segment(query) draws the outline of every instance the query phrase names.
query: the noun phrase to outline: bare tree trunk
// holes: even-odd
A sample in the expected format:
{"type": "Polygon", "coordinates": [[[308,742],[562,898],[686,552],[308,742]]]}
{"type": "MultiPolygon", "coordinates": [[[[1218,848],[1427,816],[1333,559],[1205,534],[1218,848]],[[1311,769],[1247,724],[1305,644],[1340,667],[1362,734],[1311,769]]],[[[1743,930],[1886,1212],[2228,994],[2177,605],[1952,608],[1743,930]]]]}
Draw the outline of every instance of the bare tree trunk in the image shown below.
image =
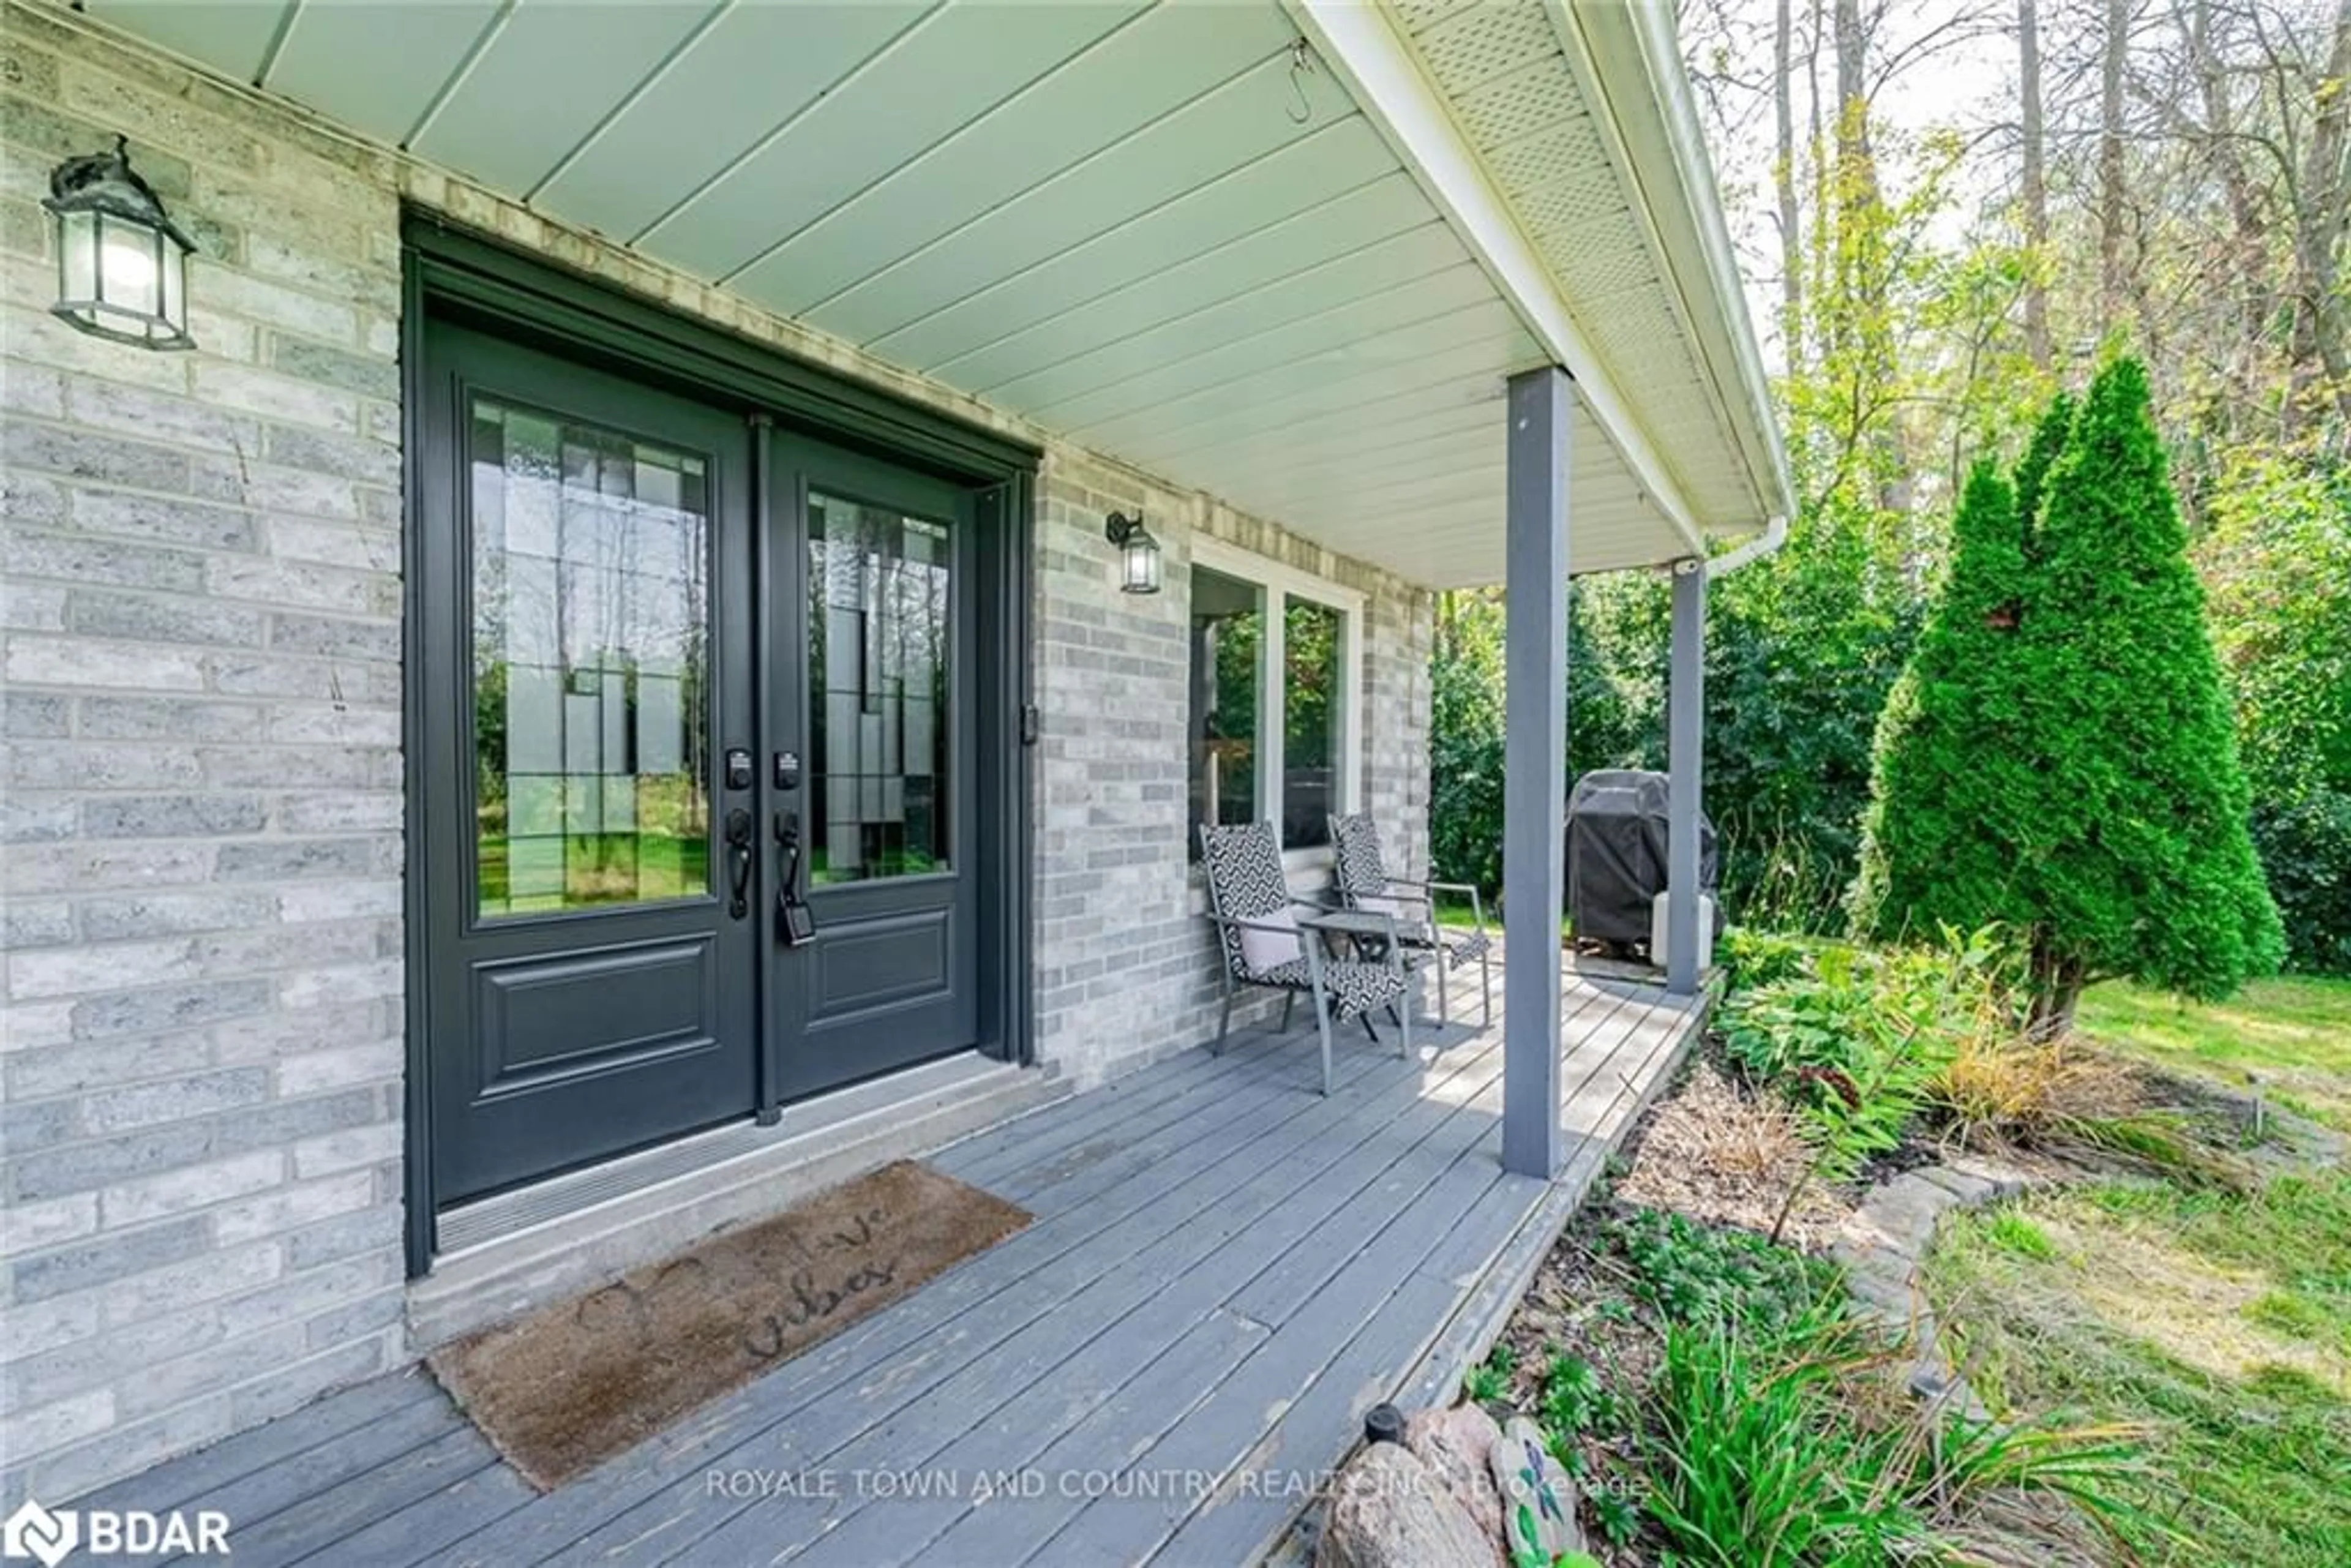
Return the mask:
{"type": "Polygon", "coordinates": [[[1850,193],[1874,204],[1880,195],[1868,130],[1866,70],[1869,37],[1862,20],[1859,0],[1835,0],[1834,11],[1837,103],[1836,138],[1838,156],[1858,183],[1850,193]]]}
{"type": "MultiPolygon", "coordinates": [[[[1859,0],[1834,0],[1834,51],[1837,88],[1835,204],[1837,281],[1859,308],[1823,312],[1848,319],[1854,336],[1844,346],[1851,356],[1850,375],[1893,381],[1897,372],[1895,342],[1886,314],[1886,283],[1882,189],[1875,162],[1869,120],[1868,58],[1871,39],[1859,0]]],[[[1866,438],[1876,453],[1877,507],[1906,529],[1910,521],[1914,491],[1907,430],[1900,419],[1888,417],[1866,438]]]]}
{"type": "Polygon", "coordinates": [[[2294,340],[2292,391],[2298,404],[2319,373],[2326,377],[2337,417],[2351,424],[2351,329],[2341,287],[2341,254],[2351,222],[2351,167],[2346,167],[2346,152],[2351,152],[2351,0],[2338,0],[2327,62],[2316,83],[2315,116],[2300,177],[2301,199],[2297,205],[2294,253],[2298,300],[2294,340]]]}
{"type": "MultiPolygon", "coordinates": [[[[1829,287],[1829,244],[1832,178],[1823,119],[1823,98],[1820,72],[1820,53],[1823,31],[1823,0],[1813,0],[1806,60],[1809,147],[1813,172],[1813,222],[1810,241],[1813,285],[1816,289],[1829,287]]],[[[1813,327],[1817,349],[1824,355],[1829,346],[1823,329],[1831,313],[1814,308],[1813,327]]]]}
{"type": "Polygon", "coordinates": [[[1796,157],[1792,98],[1792,0],[1777,0],[1774,38],[1775,185],[1778,204],[1782,271],[1782,333],[1789,370],[1793,372],[1802,362],[1803,329],[1803,256],[1796,182],[1796,157]]]}
{"type": "Polygon", "coordinates": [[[2124,78],[2129,24],[2129,0],[2106,0],[2101,59],[2100,136],[2098,160],[2099,225],[2099,283],[2098,320],[2102,331],[2111,327],[2121,309],[2127,292],[2123,266],[2125,210],[2124,78]]]}
{"type": "Polygon", "coordinates": [[[2045,372],[2053,367],[2053,350],[2048,317],[2048,288],[2040,269],[2047,265],[2049,221],[2037,0],[2018,0],[2022,190],[2024,238],[2032,254],[2032,269],[2024,287],[2023,309],[2027,350],[2034,364],[2045,372]]]}
{"type": "Polygon", "coordinates": [[[2265,225],[2256,191],[2237,138],[2236,115],[2212,28],[2211,0],[2194,0],[2182,26],[2196,77],[2206,140],[2231,219],[2233,241],[2232,264],[2243,289],[2242,329],[2239,369],[2240,386],[2248,395],[2256,391],[2261,372],[2260,340],[2267,330],[2274,301],[2265,225]]]}

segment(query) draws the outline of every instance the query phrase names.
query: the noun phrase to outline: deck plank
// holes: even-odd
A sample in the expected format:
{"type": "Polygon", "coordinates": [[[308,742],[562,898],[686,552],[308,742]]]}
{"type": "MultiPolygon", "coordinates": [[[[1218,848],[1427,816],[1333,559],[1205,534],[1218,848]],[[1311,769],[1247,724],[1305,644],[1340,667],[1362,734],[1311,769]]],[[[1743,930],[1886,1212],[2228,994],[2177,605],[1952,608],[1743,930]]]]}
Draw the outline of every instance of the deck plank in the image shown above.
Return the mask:
{"type": "MultiPolygon", "coordinates": [[[[1426,1096],[1405,1114],[1372,1130],[1347,1159],[1323,1166],[1263,1218],[1253,1218],[1215,1252],[1144,1293],[1141,1303],[1068,1356],[1021,1369],[1029,1385],[977,1427],[968,1414],[930,1425],[956,1429],[952,1437],[927,1449],[895,1425],[883,1434],[880,1447],[912,1464],[938,1460],[962,1441],[997,1464],[1018,1464],[1040,1471],[1055,1469],[1047,1445],[1115,1402],[1137,1375],[1152,1375],[1194,1391],[1216,1386],[1225,1369],[1203,1364],[1187,1373],[1167,1364],[1191,1324],[1223,1312],[1268,1328],[1353,1255],[1354,1240],[1463,1158],[1462,1118],[1490,1118],[1501,1067],[1499,1044],[1489,1044],[1479,1070],[1454,1078],[1464,1103],[1447,1108],[1443,1100],[1426,1096]],[[1281,1276],[1275,1311],[1259,1312],[1244,1301],[1279,1270],[1281,1276]]],[[[879,1563],[921,1552],[927,1522],[944,1527],[964,1505],[936,1500],[918,1515],[903,1503],[883,1510],[869,1506],[823,1546],[840,1561],[879,1563]]],[[[950,1404],[944,1386],[928,1406],[950,1404]]]]}
{"type": "MultiPolygon", "coordinates": [[[[399,1464],[409,1453],[459,1436],[475,1437],[465,1418],[435,1386],[431,1398],[411,1402],[373,1419],[330,1434],[273,1462],[192,1496],[183,1506],[199,1506],[225,1512],[233,1522],[232,1549],[242,1561],[248,1549],[248,1534],[287,1511],[299,1508],[352,1480],[399,1464]]],[[[350,1396],[332,1396],[321,1404],[340,1404],[350,1396]]]]}
{"type": "MultiPolygon", "coordinates": [[[[1083,1286],[1164,1237],[1226,1208],[1233,1194],[1302,1145],[1323,1145],[1326,1132],[1373,1104],[1384,1115],[1407,1108],[1420,1097],[1420,1071],[1390,1057],[1365,1063],[1363,1080],[1323,1097],[1295,1089],[1270,1090],[1227,1111],[1226,1125],[1188,1142],[1116,1185],[1116,1190],[1018,1235],[732,1396],[717,1403],[555,1497],[545,1500],[461,1544],[456,1560],[487,1565],[561,1549],[590,1534],[611,1535],[631,1513],[645,1540],[686,1527],[695,1502],[674,1497],[667,1511],[656,1509],[664,1489],[688,1464],[699,1470],[855,1384],[857,1403],[875,1402],[868,1420],[888,1414],[890,1395],[908,1397],[1022,1328],[1083,1286]],[[1235,1132],[1249,1132],[1262,1119],[1274,1126],[1233,1146],[1235,1132]]],[[[801,1463],[799,1444],[789,1442],[757,1463],[788,1469],[801,1463]]],[[[793,1438],[813,1437],[809,1423],[794,1421],[793,1438]]]]}
{"type": "MultiPolygon", "coordinates": [[[[1184,1328],[1385,1172],[1398,1158],[1439,1134],[1454,1109],[1426,1096],[1415,1096],[1393,1114],[1340,1119],[1330,1136],[1301,1141],[1293,1154],[1194,1222],[1169,1232],[1115,1269],[1101,1272],[1008,1335],[925,1387],[900,1385],[884,1399],[868,1396],[854,1413],[818,1412],[836,1419],[794,1422],[792,1432],[747,1446],[763,1453],[726,1462],[775,1466],[779,1448],[794,1455],[789,1462],[846,1471],[930,1464],[987,1412],[1018,1409],[1025,1425],[1048,1432],[1065,1425],[1181,1333],[1184,1328]]],[[[857,1508],[854,1499],[828,1517],[811,1511],[742,1512],[682,1549],[684,1561],[737,1561],[754,1549],[771,1554],[799,1545],[857,1508]]],[[[1499,1082],[1500,1051],[1490,1042],[1454,1074],[1499,1082]]],[[[706,1500],[689,1509],[695,1526],[716,1523],[706,1500]]],[[[1000,1443],[1019,1440],[1012,1432],[991,1430],[990,1457],[1007,1456],[1000,1443]]]]}
{"type": "Polygon", "coordinates": [[[343,1553],[338,1545],[377,1521],[400,1513],[416,1501],[503,1464],[485,1438],[468,1424],[456,1428],[378,1465],[357,1469],[338,1483],[256,1521],[223,1503],[234,1524],[230,1543],[235,1563],[245,1566],[293,1563],[318,1552],[349,1563],[371,1560],[343,1553]]]}
{"type": "Polygon", "coordinates": [[[85,1508],[168,1511],[230,1494],[228,1488],[248,1477],[271,1471],[350,1432],[406,1416],[426,1437],[463,1423],[434,1381],[420,1369],[409,1369],[366,1382],[85,1496],[79,1502],[85,1508]],[[440,1416],[409,1415],[410,1407],[430,1404],[440,1416]]]}
{"type": "Polygon", "coordinates": [[[1038,1218],[1027,1229],[556,1492],[538,1496],[495,1455],[424,1375],[381,1378],[110,1489],[99,1497],[230,1511],[236,1557],[246,1563],[798,1563],[1242,1562],[1265,1549],[1307,1500],[1301,1489],[1345,1457],[1369,1404],[1429,1380],[1486,1330],[1505,1276],[1525,1269],[1696,1030],[1698,1012],[1655,988],[1570,974],[1560,1044],[1568,1168],[1557,1185],[1504,1174],[1499,1166],[1500,1028],[1416,1022],[1413,1061],[1350,1030],[1335,1042],[1333,1093],[1315,1094],[1319,1054],[1311,1019],[1283,1035],[1244,1029],[1222,1058],[1191,1051],[987,1131],[938,1155],[940,1168],[1024,1204],[1038,1218]],[[737,1469],[833,1473],[842,1497],[713,1496],[709,1473],[737,1469]],[[928,1497],[859,1498],[853,1472],[937,1468],[928,1497]],[[983,1488],[1026,1475],[1042,1496],[983,1488]],[[1112,1480],[1153,1495],[1087,1496],[1112,1480]]]}
{"type": "MultiPolygon", "coordinates": [[[[1205,1401],[1132,1463],[1142,1467],[1220,1475],[1283,1470],[1308,1483],[1346,1452],[1360,1429],[1360,1409],[1331,1418],[1359,1402],[1364,1409],[1387,1396],[1387,1378],[1369,1375],[1392,1359],[1391,1376],[1436,1333],[1453,1293],[1449,1286],[1416,1272],[1416,1265],[1501,1177],[1498,1161],[1463,1160],[1391,1222],[1205,1401]],[[1367,1322],[1385,1325],[1374,1341],[1357,1347],[1355,1340],[1367,1322]]],[[[1196,1499],[1103,1499],[1091,1502],[1027,1560],[1058,1563],[1135,1562],[1155,1555],[1203,1502],[1196,1499]]],[[[1249,1499],[1219,1496],[1218,1508],[1244,1506],[1249,1499]]],[[[1210,1557],[1177,1553],[1171,1562],[1208,1562],[1210,1557]]],[[[1283,1510],[1285,1521],[1302,1496],[1283,1510]]]]}

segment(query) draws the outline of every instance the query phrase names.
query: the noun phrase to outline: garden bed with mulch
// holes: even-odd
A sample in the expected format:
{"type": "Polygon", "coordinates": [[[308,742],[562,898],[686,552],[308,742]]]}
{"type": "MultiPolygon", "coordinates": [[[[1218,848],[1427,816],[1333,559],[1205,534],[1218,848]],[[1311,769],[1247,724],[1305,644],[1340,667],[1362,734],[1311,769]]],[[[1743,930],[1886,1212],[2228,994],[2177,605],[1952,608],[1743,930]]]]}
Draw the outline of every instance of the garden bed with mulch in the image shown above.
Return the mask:
{"type": "MultiPolygon", "coordinates": [[[[1497,1415],[1532,1416],[1581,1491],[1577,1508],[1590,1550],[1602,1563],[1888,1561],[1939,1552],[1981,1563],[2116,1563],[2169,1554],[2172,1483],[2137,1423],[2001,1400],[1989,1410],[1945,1358],[1997,1343],[1962,1322],[1938,1330],[1925,1283],[1938,1215],[2001,1199],[1960,1228],[1967,1236],[1999,1235],[2018,1190],[2187,1194],[2194,1205],[2255,1202],[2272,1177],[2341,1157],[2341,1137],[2239,1092],[2078,1044],[2034,1045],[1962,1009],[1926,1070],[1785,1062],[1767,1072],[1758,1042],[1712,1035],[1672,1091],[1637,1124],[1604,1186],[1562,1234],[1465,1395],[1497,1415]],[[1913,1097],[1891,1114],[1855,1101],[1899,1078],[1913,1097]]],[[[2053,1218],[2050,1245],[2089,1244],[2053,1218]]],[[[1919,1030],[1880,1035],[1898,1053],[1919,1030]]]]}

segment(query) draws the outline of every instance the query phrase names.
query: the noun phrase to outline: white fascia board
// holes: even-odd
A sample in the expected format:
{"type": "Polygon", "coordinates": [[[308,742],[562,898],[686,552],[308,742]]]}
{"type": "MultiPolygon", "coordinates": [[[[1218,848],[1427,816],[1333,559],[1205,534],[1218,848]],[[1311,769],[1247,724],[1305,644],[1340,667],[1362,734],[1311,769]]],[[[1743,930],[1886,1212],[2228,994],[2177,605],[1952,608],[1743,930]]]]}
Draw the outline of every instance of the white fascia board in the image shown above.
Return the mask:
{"type": "Polygon", "coordinates": [[[1285,0],[1286,7],[1325,65],[1336,74],[1359,109],[1382,134],[1544,349],[1574,379],[1580,401],[1612,437],[1638,482],[1693,554],[1706,554],[1703,537],[1682,487],[1565,307],[1544,266],[1433,85],[1426,77],[1384,11],[1370,0],[1285,0]]]}
{"type": "Polygon", "coordinates": [[[1731,430],[1743,444],[1763,511],[1784,517],[1796,509],[1790,467],[1757,338],[1668,5],[1607,0],[1546,0],[1555,28],[1599,120],[1614,140],[1624,165],[1642,190],[1641,217],[1671,276],[1677,306],[1708,362],[1731,430]]]}

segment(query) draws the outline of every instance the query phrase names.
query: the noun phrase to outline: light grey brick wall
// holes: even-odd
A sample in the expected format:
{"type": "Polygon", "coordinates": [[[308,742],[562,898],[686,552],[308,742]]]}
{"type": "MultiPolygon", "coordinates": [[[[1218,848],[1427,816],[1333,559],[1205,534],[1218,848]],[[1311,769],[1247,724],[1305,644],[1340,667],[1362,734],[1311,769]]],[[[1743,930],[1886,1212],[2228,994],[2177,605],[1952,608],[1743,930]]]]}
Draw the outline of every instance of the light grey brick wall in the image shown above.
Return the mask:
{"type": "MultiPolygon", "coordinates": [[[[1363,595],[1362,800],[1379,819],[1400,874],[1424,874],[1427,862],[1427,747],[1433,597],[1392,575],[1316,546],[1273,525],[1095,456],[1051,447],[1041,480],[1036,567],[1036,694],[1040,714],[1036,810],[1037,1028],[1040,1053],[1081,1083],[1093,1083],[1213,1036],[1220,1004],[1217,947],[1204,918],[1199,875],[1186,855],[1191,543],[1210,536],[1363,595]],[[1140,509],[1163,546],[1163,592],[1143,597],[1119,592],[1116,559],[1102,534],[1105,513],[1140,509]]],[[[1260,1023],[1280,1000],[1258,992],[1235,1025],[1260,1023]]],[[[1301,888],[1326,875],[1308,869],[1296,878],[1301,888]]]]}
{"type": "Polygon", "coordinates": [[[1364,791],[1415,867],[1426,867],[1428,595],[1212,502],[1053,441],[1015,418],[445,173],[364,143],[48,6],[0,4],[0,1500],[34,1490],[53,1502],[406,1360],[401,1257],[402,1033],[399,205],[404,199],[747,337],[1048,449],[1037,522],[1036,987],[1042,1055],[1087,1082],[1206,1038],[1214,1022],[1215,967],[1184,845],[1189,549],[1196,533],[1219,537],[1365,594],[1364,791]],[[57,159],[103,147],[116,130],[204,253],[190,275],[195,354],[160,356],[78,335],[45,314],[55,279],[38,198],[57,159]],[[1167,548],[1167,591],[1153,599],[1118,593],[1102,513],[1141,506],[1167,548]]]}
{"type": "Polygon", "coordinates": [[[10,7],[0,78],[0,456],[6,488],[0,533],[0,724],[5,737],[5,1055],[0,1055],[0,1199],[5,1202],[0,1431],[13,1492],[27,1486],[57,1500],[401,1361],[402,847],[396,198],[381,170],[323,140],[256,130],[238,99],[150,57],[102,49],[46,12],[10,7]],[[163,356],[82,336],[46,314],[56,276],[38,197],[59,158],[104,147],[115,131],[203,248],[189,278],[198,352],[163,356]]]}

